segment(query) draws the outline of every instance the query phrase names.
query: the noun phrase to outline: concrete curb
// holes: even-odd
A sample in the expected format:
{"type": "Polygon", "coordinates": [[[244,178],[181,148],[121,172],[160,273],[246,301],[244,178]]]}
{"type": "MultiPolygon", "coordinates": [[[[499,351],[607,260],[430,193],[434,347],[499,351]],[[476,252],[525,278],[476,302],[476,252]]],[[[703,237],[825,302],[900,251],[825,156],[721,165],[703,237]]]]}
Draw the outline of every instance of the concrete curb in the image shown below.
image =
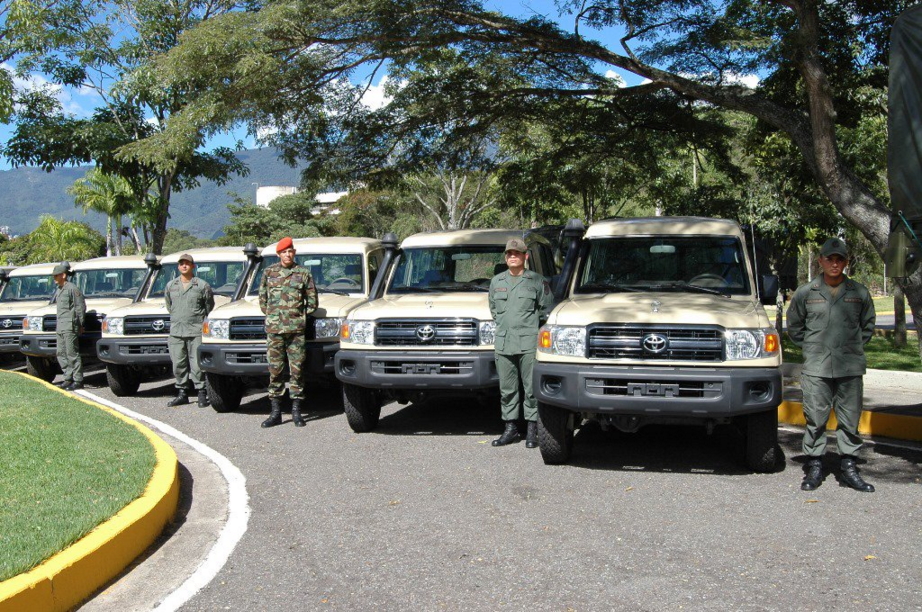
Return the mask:
{"type": "MultiPolygon", "coordinates": [[[[871,436],[879,436],[912,441],[922,441],[922,417],[883,413],[876,411],[863,411],[859,421],[859,433],[871,436]]],[[[778,410],[778,416],[779,422],[801,426],[806,426],[802,403],[791,401],[783,401],[778,410]]],[[[830,417],[827,428],[832,430],[838,427],[834,412],[830,417]]]]}
{"type": "MultiPolygon", "coordinates": [[[[26,610],[63,611],[72,609],[94,593],[117,575],[152,544],[175,514],[179,500],[178,459],[172,448],[145,426],[107,407],[77,395],[70,396],[104,411],[136,427],[150,442],[154,448],[157,460],[151,479],[142,495],[84,537],[31,570],[0,583],[0,612],[10,612],[26,610]]],[[[24,374],[16,373],[31,380],[36,380],[24,374]]],[[[58,389],[52,385],[44,383],[49,388],[58,389]]]]}

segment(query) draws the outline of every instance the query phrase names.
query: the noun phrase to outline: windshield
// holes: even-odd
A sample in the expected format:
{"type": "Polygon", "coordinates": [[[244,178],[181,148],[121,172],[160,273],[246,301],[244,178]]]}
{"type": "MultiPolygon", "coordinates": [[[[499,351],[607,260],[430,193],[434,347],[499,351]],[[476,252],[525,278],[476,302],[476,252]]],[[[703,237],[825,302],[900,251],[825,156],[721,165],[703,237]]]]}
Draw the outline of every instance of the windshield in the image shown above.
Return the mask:
{"type": "MultiPolygon", "coordinates": [[[[228,297],[232,297],[244,268],[244,262],[197,262],[194,268],[193,275],[205,281],[211,286],[214,294],[228,297]]],[[[168,283],[179,276],[178,263],[162,264],[151,286],[148,298],[164,298],[165,290],[168,283]]]]}
{"type": "Polygon", "coordinates": [[[388,292],[393,293],[482,291],[488,289],[490,281],[494,275],[506,269],[503,245],[483,246],[466,246],[453,246],[404,249],[389,285],[388,292]]]}
{"type": "Polygon", "coordinates": [[[148,271],[147,267],[131,269],[110,269],[82,270],[75,272],[71,280],[81,291],[86,298],[134,298],[138,291],[148,271]]]}
{"type": "Polygon", "coordinates": [[[50,274],[44,275],[10,277],[7,285],[2,288],[2,293],[0,293],[0,302],[13,302],[35,300],[47,300],[51,298],[56,286],[50,274]]]}
{"type": "Polygon", "coordinates": [[[709,292],[730,295],[750,295],[750,289],[744,254],[740,240],[730,237],[625,237],[592,240],[575,289],[575,293],[609,292],[647,290],[689,292],[709,292]]]}
{"type": "MultiPolygon", "coordinates": [[[[321,292],[325,291],[355,293],[364,293],[364,271],[361,254],[307,254],[297,253],[295,259],[298,264],[310,269],[317,290],[321,292]]],[[[253,276],[248,295],[253,296],[258,295],[261,278],[265,269],[270,266],[279,262],[278,255],[269,255],[264,257],[258,269],[253,276]]]]}

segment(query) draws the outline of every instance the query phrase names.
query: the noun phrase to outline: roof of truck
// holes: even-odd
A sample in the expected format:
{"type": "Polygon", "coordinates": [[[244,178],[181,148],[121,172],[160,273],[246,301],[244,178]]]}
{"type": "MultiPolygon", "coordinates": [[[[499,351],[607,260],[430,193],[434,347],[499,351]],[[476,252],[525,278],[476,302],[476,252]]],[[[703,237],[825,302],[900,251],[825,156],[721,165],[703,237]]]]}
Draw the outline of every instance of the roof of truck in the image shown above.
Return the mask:
{"type": "Polygon", "coordinates": [[[14,269],[9,271],[9,277],[35,276],[38,275],[51,275],[53,269],[57,264],[57,262],[53,262],[49,263],[40,263],[17,267],[14,269]]]}
{"type": "Polygon", "coordinates": [[[401,244],[401,248],[466,245],[487,245],[504,247],[507,241],[512,238],[523,238],[524,232],[520,230],[498,229],[467,229],[465,230],[452,230],[418,233],[405,238],[401,244]]]}
{"type": "Polygon", "coordinates": [[[243,247],[231,246],[225,247],[213,247],[207,248],[187,249],[166,255],[162,258],[161,263],[177,263],[180,256],[187,254],[193,257],[196,263],[207,261],[216,262],[229,262],[246,261],[246,256],[243,251],[243,247]]]}
{"type": "MultiPolygon", "coordinates": [[[[366,253],[374,250],[380,246],[381,240],[362,237],[312,237],[308,238],[296,238],[292,240],[296,252],[324,254],[349,253],[366,253]]],[[[263,248],[261,256],[276,255],[275,248],[279,241],[277,241],[263,248]]]]}
{"type": "Polygon", "coordinates": [[[741,229],[735,221],[723,219],[687,216],[682,217],[661,216],[603,220],[592,224],[586,231],[585,238],[593,238],[611,236],[653,235],[730,235],[739,237],[743,236],[741,229]]]}
{"type": "Polygon", "coordinates": [[[121,256],[103,257],[95,258],[75,263],[71,267],[72,271],[105,269],[143,269],[148,267],[142,256],[132,255],[134,256],[121,256]]]}

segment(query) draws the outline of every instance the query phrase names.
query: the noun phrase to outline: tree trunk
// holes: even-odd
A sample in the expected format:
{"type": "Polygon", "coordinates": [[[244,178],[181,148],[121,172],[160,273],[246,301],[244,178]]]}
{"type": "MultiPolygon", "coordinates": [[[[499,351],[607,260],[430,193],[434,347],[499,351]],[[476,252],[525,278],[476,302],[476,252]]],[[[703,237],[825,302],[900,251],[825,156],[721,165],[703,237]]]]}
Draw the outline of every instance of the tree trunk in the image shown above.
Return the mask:
{"type": "Polygon", "coordinates": [[[114,244],[112,228],[114,220],[111,216],[107,215],[107,223],[106,246],[106,256],[110,258],[113,254],[113,242],[114,244]]]}
{"type": "Polygon", "coordinates": [[[897,283],[894,287],[894,347],[899,348],[904,348],[907,344],[907,331],[906,324],[905,301],[904,295],[902,290],[897,283]]]}

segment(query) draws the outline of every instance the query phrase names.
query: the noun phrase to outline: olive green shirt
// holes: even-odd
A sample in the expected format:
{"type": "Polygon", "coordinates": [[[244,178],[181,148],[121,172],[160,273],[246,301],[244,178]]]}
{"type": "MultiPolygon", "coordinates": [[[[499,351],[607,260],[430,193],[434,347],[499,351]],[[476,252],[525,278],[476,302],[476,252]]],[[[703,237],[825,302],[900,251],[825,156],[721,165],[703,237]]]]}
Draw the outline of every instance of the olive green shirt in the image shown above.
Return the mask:
{"type": "Polygon", "coordinates": [[[516,277],[505,271],[493,277],[489,289],[489,305],[491,314],[496,322],[495,345],[495,352],[502,355],[509,355],[536,352],[538,332],[541,325],[547,318],[553,305],[553,295],[547,282],[542,276],[530,270],[524,270],[522,276],[516,277]]]}
{"type": "Polygon", "coordinates": [[[170,316],[170,337],[190,337],[201,336],[204,318],[214,309],[215,304],[213,291],[209,283],[198,277],[193,277],[186,286],[180,276],[169,282],[165,289],[165,304],[170,316]]]}
{"type": "Polygon", "coordinates": [[[83,324],[86,312],[85,298],[79,288],[73,282],[65,281],[64,285],[58,288],[56,298],[57,332],[78,332],[83,324]]]}
{"type": "Polygon", "coordinates": [[[866,371],[866,359],[863,346],[873,337],[876,320],[874,305],[869,292],[865,286],[849,278],[843,280],[834,296],[821,275],[813,281],[803,285],[796,290],[787,311],[787,331],[792,341],[803,349],[803,373],[812,376],[835,378],[863,375],[866,371]]]}

